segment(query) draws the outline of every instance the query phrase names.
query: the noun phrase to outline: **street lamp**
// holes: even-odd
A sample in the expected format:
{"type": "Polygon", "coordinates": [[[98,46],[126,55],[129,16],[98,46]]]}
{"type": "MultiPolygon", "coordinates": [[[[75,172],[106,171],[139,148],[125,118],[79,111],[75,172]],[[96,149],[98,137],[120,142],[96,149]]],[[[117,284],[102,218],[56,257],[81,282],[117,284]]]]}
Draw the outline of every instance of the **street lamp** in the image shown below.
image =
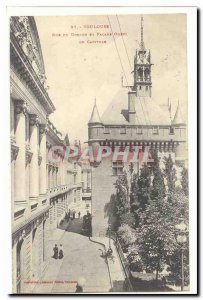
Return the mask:
{"type": "Polygon", "coordinates": [[[184,289],[184,244],[186,243],[187,239],[187,226],[184,222],[184,219],[182,218],[180,218],[180,223],[175,226],[176,230],[177,230],[176,239],[178,244],[180,245],[181,249],[181,291],[185,290],[184,289]]]}

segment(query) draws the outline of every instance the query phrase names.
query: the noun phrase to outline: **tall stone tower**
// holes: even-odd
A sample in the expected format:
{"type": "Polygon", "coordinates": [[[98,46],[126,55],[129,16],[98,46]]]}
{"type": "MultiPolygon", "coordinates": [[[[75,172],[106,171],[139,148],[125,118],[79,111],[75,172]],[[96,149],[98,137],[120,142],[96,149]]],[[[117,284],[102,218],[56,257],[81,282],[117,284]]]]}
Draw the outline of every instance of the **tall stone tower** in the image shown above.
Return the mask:
{"type": "MultiPolygon", "coordinates": [[[[132,150],[134,146],[139,146],[143,151],[146,146],[151,150],[156,149],[160,158],[161,165],[164,157],[171,156],[179,171],[185,165],[187,156],[186,151],[186,138],[187,130],[186,125],[182,118],[179,103],[177,106],[176,113],[172,119],[168,106],[164,110],[158,103],[164,102],[164,99],[154,99],[152,95],[152,67],[150,51],[146,51],[143,34],[143,18],[141,18],[141,36],[139,48],[136,50],[134,60],[134,82],[127,92],[124,88],[118,92],[101,117],[100,117],[96,102],[95,101],[88,127],[88,141],[89,145],[98,146],[109,146],[113,149],[118,145],[122,150],[128,145],[132,150]]],[[[108,226],[109,218],[109,209],[115,193],[115,188],[114,184],[118,176],[125,170],[129,170],[129,162],[125,163],[119,160],[114,160],[112,158],[103,160],[100,164],[95,163],[92,172],[92,213],[93,217],[92,222],[93,232],[93,236],[98,236],[105,233],[108,226]]],[[[138,167],[142,166],[139,163],[138,167]]]]}
{"type": "Polygon", "coordinates": [[[140,97],[144,96],[149,97],[151,96],[151,66],[152,66],[151,62],[151,58],[150,49],[147,53],[144,42],[143,37],[143,17],[141,17],[141,37],[140,46],[138,50],[136,50],[136,54],[134,58],[134,85],[131,89],[136,92],[136,95],[140,97]]]}

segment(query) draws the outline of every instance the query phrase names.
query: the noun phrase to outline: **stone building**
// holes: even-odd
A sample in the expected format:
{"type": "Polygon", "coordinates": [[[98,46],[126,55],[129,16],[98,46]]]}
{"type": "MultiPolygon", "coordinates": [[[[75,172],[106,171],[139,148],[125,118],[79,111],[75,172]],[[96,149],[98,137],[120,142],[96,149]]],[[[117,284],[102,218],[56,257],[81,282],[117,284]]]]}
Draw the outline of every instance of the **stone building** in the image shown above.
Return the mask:
{"type": "MultiPolygon", "coordinates": [[[[64,139],[61,134],[49,120],[49,115],[55,111],[54,105],[49,97],[41,48],[35,21],[33,17],[11,17],[10,22],[10,94],[11,100],[10,104],[11,134],[11,177],[12,181],[11,185],[12,211],[12,262],[13,284],[13,293],[26,293],[31,291],[35,286],[29,282],[38,280],[47,263],[50,258],[53,245],[49,243],[53,232],[60,222],[64,215],[65,211],[69,209],[70,204],[77,200],[77,192],[79,188],[81,192],[81,182],[75,182],[74,179],[77,175],[77,170],[73,163],[62,159],[60,153],[56,153],[58,160],[54,161],[48,158],[48,152],[54,146],[62,145],[65,148],[69,143],[67,135],[64,139]]],[[[81,181],[81,177],[77,180],[81,181]]]]}
{"type": "MultiPolygon", "coordinates": [[[[157,149],[162,165],[163,161],[162,158],[171,154],[172,158],[176,164],[178,170],[180,171],[181,166],[185,165],[187,156],[186,148],[187,132],[186,124],[182,119],[179,103],[174,116],[175,117],[171,118],[170,111],[170,105],[165,109],[156,103],[166,102],[164,99],[154,99],[152,88],[152,62],[151,53],[145,47],[143,36],[143,21],[141,18],[141,39],[139,49],[136,50],[134,58],[133,81],[133,85],[129,87],[124,87],[117,94],[105,111],[101,118],[99,114],[96,101],[88,125],[88,141],[95,149],[99,146],[107,145],[114,149],[117,145],[122,150],[129,146],[130,151],[133,151],[133,146],[140,146],[142,152],[147,145],[150,150],[157,149]]],[[[128,164],[124,164],[121,159],[111,159],[102,160],[101,164],[94,164],[92,171],[92,213],[93,217],[92,222],[93,232],[93,236],[98,236],[106,231],[108,219],[108,212],[107,208],[112,196],[115,192],[114,184],[118,175],[123,173],[124,168],[129,169],[128,164]]],[[[143,163],[136,163],[135,168],[139,169],[143,163]]]]}

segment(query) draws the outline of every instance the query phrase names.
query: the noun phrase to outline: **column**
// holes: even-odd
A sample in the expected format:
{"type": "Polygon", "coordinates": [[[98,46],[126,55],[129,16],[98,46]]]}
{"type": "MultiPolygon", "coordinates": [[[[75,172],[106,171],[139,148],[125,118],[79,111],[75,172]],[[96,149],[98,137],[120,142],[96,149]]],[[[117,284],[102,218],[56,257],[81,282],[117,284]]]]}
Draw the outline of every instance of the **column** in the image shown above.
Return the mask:
{"type": "Polygon", "coordinates": [[[44,195],[46,194],[47,184],[47,178],[46,161],[46,126],[45,124],[41,124],[39,127],[40,141],[39,150],[40,148],[40,154],[42,159],[39,168],[39,191],[40,195],[44,195]]]}
{"type": "Polygon", "coordinates": [[[15,197],[15,202],[21,202],[26,200],[25,178],[25,164],[26,160],[25,153],[25,115],[27,108],[26,104],[25,102],[21,100],[17,100],[15,104],[16,123],[15,124],[15,133],[16,143],[19,148],[18,154],[15,163],[15,173],[14,177],[15,179],[14,183],[15,197]]]}
{"type": "Polygon", "coordinates": [[[38,119],[37,115],[33,114],[31,115],[30,116],[30,145],[31,151],[33,154],[32,159],[30,165],[30,198],[36,199],[39,195],[39,176],[38,157],[38,152],[39,148],[38,143],[39,139],[38,138],[38,119]]]}

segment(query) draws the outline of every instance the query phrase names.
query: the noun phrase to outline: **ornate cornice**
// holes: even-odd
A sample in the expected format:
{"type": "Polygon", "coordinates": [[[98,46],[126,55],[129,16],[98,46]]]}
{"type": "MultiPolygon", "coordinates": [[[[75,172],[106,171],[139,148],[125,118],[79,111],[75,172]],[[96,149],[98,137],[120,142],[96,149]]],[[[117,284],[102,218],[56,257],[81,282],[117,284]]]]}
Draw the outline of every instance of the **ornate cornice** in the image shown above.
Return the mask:
{"type": "Polygon", "coordinates": [[[30,61],[24,52],[13,32],[12,31],[10,35],[11,39],[10,49],[11,63],[17,72],[20,76],[22,80],[26,83],[29,88],[34,94],[38,100],[44,108],[48,114],[52,113],[55,109],[55,108],[48,94],[46,89],[40,79],[33,67],[30,61]]]}

